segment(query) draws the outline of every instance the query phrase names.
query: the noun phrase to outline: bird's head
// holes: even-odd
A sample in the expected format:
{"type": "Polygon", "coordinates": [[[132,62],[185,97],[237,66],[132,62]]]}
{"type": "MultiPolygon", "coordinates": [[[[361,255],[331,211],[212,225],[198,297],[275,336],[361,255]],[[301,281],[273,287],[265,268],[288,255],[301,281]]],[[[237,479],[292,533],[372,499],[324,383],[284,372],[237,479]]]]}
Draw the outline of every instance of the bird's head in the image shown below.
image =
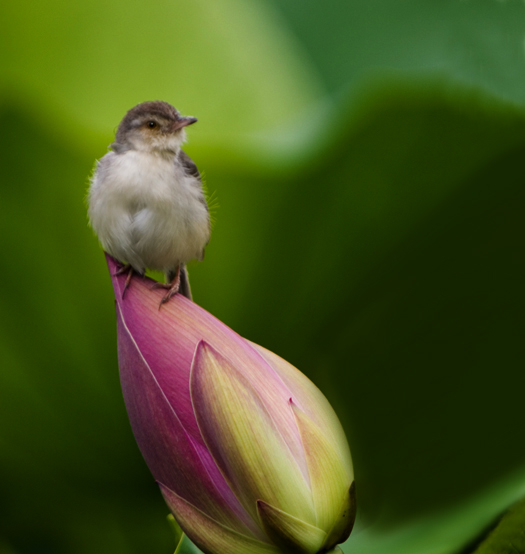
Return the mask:
{"type": "Polygon", "coordinates": [[[197,118],[183,116],[171,105],[163,101],[151,101],[142,103],[129,110],[119,125],[112,148],[117,152],[133,149],[150,152],[167,153],[177,153],[186,138],[185,127],[196,122],[197,118]]]}

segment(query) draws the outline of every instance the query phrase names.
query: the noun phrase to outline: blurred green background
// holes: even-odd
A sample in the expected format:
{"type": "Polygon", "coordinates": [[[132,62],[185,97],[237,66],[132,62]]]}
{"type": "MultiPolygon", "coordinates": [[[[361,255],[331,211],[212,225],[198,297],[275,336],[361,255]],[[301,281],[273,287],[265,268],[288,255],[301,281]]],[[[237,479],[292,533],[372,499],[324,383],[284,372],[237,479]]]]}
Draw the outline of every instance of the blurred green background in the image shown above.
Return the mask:
{"type": "Polygon", "coordinates": [[[2,0],[0,24],[0,221],[2,252],[0,274],[0,554],[110,554],[171,553],[174,548],[163,501],[133,440],[119,389],[112,290],[102,252],[87,223],[84,199],[94,160],[103,156],[125,111],[143,100],[164,99],[200,122],[190,129],[187,149],[218,200],[213,235],[203,263],[189,266],[195,300],[244,336],[278,353],[306,373],[326,393],[344,424],[354,457],[359,505],[359,524],[344,548],[346,554],[447,554],[471,552],[494,520],[525,492],[525,257],[525,6],[521,0],[328,0],[215,0],[139,2],[135,0],[2,0]]]}

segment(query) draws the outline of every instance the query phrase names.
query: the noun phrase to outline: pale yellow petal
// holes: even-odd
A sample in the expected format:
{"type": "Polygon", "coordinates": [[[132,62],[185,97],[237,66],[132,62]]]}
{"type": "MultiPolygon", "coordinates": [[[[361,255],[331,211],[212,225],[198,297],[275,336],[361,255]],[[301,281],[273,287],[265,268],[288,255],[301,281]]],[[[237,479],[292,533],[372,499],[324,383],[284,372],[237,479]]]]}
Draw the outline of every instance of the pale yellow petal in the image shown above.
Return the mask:
{"type": "Polygon", "coordinates": [[[280,547],[282,551],[291,554],[316,554],[327,539],[327,534],[320,529],[294,517],[260,500],[257,504],[261,520],[266,531],[273,543],[280,547]]]}
{"type": "MultiPolygon", "coordinates": [[[[344,463],[338,452],[319,427],[301,410],[297,406],[292,405],[305,450],[310,477],[312,496],[316,514],[316,526],[329,533],[342,516],[341,512],[343,504],[351,485],[344,463]]],[[[352,515],[347,510],[344,518],[348,519],[352,515]]]]}

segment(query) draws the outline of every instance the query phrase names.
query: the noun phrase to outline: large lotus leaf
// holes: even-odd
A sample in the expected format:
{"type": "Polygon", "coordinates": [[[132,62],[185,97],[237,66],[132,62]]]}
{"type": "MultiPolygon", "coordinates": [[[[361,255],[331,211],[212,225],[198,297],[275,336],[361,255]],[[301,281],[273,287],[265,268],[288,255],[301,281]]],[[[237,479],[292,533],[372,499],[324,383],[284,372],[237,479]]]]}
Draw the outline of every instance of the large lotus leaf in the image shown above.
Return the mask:
{"type": "Polygon", "coordinates": [[[172,103],[185,113],[199,116],[200,142],[221,148],[240,142],[239,134],[274,127],[277,122],[294,120],[320,92],[318,81],[299,45],[281,24],[279,17],[271,7],[256,0],[200,0],[189,2],[166,0],[147,2],[136,0],[92,0],[81,2],[62,0],[5,0],[2,4],[0,32],[0,85],[25,97],[28,103],[37,103],[36,112],[44,100],[53,110],[48,122],[63,137],[71,137],[72,132],[87,130],[105,133],[109,141],[112,131],[128,108],[144,100],[162,99],[172,103]]]}
{"type": "Polygon", "coordinates": [[[430,2],[423,0],[406,0],[394,2],[387,0],[333,0],[329,2],[318,2],[314,0],[274,0],[292,29],[300,39],[329,90],[336,91],[342,88],[359,86],[363,79],[372,75],[383,76],[385,71],[410,74],[439,74],[463,83],[474,85],[515,101],[525,102],[525,58],[523,46],[523,31],[525,27],[525,7],[520,0],[479,0],[475,1],[445,0],[430,2]]]}

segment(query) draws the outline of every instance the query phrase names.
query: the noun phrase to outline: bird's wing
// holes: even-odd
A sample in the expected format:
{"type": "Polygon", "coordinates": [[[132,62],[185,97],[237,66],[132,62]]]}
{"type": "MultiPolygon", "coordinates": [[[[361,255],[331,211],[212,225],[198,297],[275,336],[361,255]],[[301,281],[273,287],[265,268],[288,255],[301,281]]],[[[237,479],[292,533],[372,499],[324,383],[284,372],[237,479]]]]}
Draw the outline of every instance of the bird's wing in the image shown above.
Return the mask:
{"type": "Polygon", "coordinates": [[[193,161],[184,151],[180,150],[179,155],[179,159],[185,171],[185,173],[194,177],[201,181],[200,173],[196,165],[193,161]]]}
{"type": "MultiPolygon", "coordinates": [[[[182,165],[184,169],[186,174],[192,176],[197,180],[203,194],[200,196],[200,200],[206,208],[209,216],[209,210],[205,195],[204,189],[200,173],[196,165],[190,157],[182,150],[179,151],[179,160],[182,165]]],[[[211,231],[211,221],[208,216],[208,225],[211,231]]],[[[202,253],[201,262],[204,256],[204,249],[202,253]]]]}

